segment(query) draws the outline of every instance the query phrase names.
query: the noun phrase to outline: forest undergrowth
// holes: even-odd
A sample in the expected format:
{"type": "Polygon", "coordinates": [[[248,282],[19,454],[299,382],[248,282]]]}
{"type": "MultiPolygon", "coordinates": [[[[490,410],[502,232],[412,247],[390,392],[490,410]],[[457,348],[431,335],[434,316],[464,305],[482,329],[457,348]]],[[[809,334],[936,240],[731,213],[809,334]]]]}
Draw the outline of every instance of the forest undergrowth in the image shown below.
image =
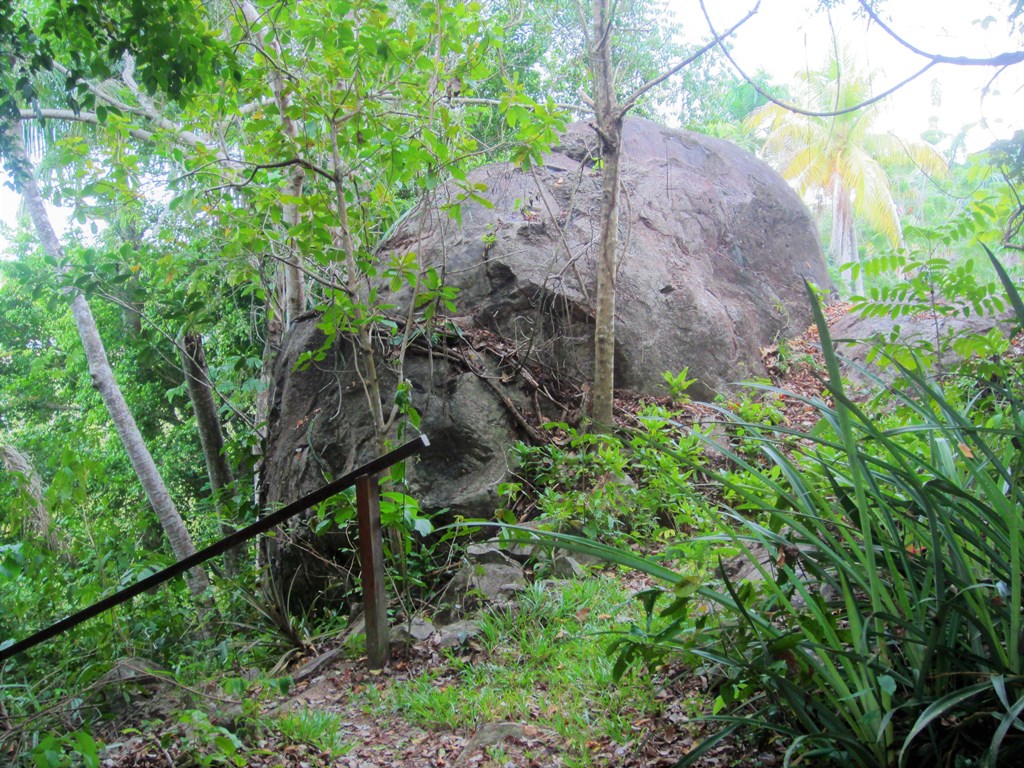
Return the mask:
{"type": "MultiPolygon", "coordinates": [[[[360,635],[347,628],[348,616],[275,617],[254,594],[218,605],[224,624],[198,633],[184,601],[168,626],[166,597],[150,595],[41,654],[41,658],[7,663],[0,678],[0,754],[13,766],[549,766],[783,765],[799,759],[862,766],[914,765],[956,758],[953,765],[1013,765],[1022,751],[1021,479],[1024,472],[1020,335],[992,350],[993,336],[981,341],[986,355],[946,371],[882,346],[888,366],[859,371],[860,388],[845,383],[827,329],[849,307],[816,305],[819,320],[804,337],[762,349],[769,377],[709,404],[689,401],[686,372],[665,376],[672,395],[658,400],[619,397],[621,428],[615,435],[593,434],[565,424],[549,424],[550,443],[513,447],[516,476],[500,488],[505,504],[489,534],[508,547],[528,543],[601,558],[580,579],[551,579],[551,557],[539,556],[527,567],[528,584],[513,606],[483,610],[473,634],[443,649],[434,637],[396,650],[385,671],[367,671],[360,635]]],[[[434,559],[407,548],[394,620],[430,614],[439,580],[434,559]]],[[[1008,304],[1024,318],[1024,306],[1010,278],[1000,270],[1008,304]]]]}

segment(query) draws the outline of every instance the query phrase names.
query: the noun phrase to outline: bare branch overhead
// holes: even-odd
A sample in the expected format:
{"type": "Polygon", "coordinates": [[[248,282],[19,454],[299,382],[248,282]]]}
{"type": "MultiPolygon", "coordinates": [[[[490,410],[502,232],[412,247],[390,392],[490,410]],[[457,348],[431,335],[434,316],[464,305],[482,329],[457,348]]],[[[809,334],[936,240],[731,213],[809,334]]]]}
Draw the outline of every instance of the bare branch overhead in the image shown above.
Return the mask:
{"type": "Polygon", "coordinates": [[[1004,52],[992,57],[982,57],[950,56],[927,52],[913,45],[897,33],[883,21],[867,0],[858,0],[861,6],[870,18],[876,24],[894,40],[909,51],[936,64],[948,64],[960,66],[987,66],[1004,67],[1024,62],[1024,50],[1004,52]]]}
{"type": "Polygon", "coordinates": [[[700,5],[710,32],[716,39],[714,44],[718,45],[737,73],[760,95],[769,101],[789,111],[811,117],[835,117],[865,108],[882,100],[924,74],[936,65],[943,64],[962,66],[988,66],[1000,68],[993,80],[1007,67],[1024,62],[1024,50],[1005,52],[992,57],[949,56],[927,52],[909,43],[883,22],[866,0],[857,0],[862,8],[879,27],[906,49],[927,60],[921,68],[879,94],[847,108],[833,111],[812,111],[779,99],[766,91],[740,67],[731,53],[720,40],[721,36],[717,32],[706,7],[705,0],[700,0],[700,5]]]}
{"type": "Polygon", "coordinates": [[[736,23],[720,35],[715,34],[712,41],[688,57],[668,68],[661,74],[643,84],[638,88],[626,99],[622,109],[623,114],[633,107],[638,99],[645,93],[674,75],[682,69],[702,56],[716,46],[721,44],[738,29],[758,12],[760,5],[760,0],[758,0],[750,11],[736,23]]]}
{"type": "MultiPolygon", "coordinates": [[[[930,61],[913,74],[877,95],[852,106],[840,110],[828,111],[820,111],[808,110],[791,103],[783,101],[772,95],[763,88],[740,67],[731,53],[721,40],[717,40],[716,44],[732,65],[735,70],[747,84],[754,88],[757,93],[769,101],[789,111],[811,117],[833,117],[857,111],[880,101],[919,77],[940,62],[930,61]]],[[[706,8],[705,0],[700,0],[700,5],[709,29],[716,38],[720,37],[717,32],[706,8]]]]}

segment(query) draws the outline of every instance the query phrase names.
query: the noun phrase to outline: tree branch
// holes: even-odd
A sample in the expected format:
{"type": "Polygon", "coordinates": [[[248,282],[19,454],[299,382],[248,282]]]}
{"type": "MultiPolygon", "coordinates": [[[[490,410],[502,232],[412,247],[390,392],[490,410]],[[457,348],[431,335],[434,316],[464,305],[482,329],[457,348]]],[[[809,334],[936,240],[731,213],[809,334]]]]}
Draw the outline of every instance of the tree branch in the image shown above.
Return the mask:
{"type": "Polygon", "coordinates": [[[1024,62],[1024,50],[1004,52],[993,57],[981,57],[949,56],[927,52],[913,45],[898,34],[884,22],[866,0],[859,0],[860,5],[871,19],[875,23],[893,39],[902,46],[920,57],[928,59],[934,64],[949,64],[961,66],[989,66],[1004,67],[1024,62]]]}
{"type": "MultiPolygon", "coordinates": [[[[179,353],[184,351],[183,343],[162,328],[159,323],[135,307],[101,287],[96,290],[96,295],[122,309],[137,315],[139,319],[176,348],[179,353]]],[[[233,404],[231,400],[216,387],[208,377],[202,383],[206,384],[239,419],[250,429],[254,428],[253,420],[233,404]]],[[[177,368],[176,362],[154,346],[155,353],[165,362],[171,366],[177,368]]]]}
{"type": "MultiPolygon", "coordinates": [[[[350,297],[355,296],[349,287],[330,280],[301,265],[297,265],[298,270],[323,287],[343,293],[350,297]]],[[[285,257],[280,256],[268,251],[267,255],[272,259],[280,263],[287,263],[285,257]]]]}
{"type": "MultiPolygon", "coordinates": [[[[319,166],[305,159],[296,157],[290,159],[270,163],[254,164],[241,161],[233,161],[234,166],[250,166],[250,172],[244,179],[229,182],[206,190],[210,192],[226,188],[235,189],[240,189],[250,184],[260,170],[275,169],[298,166],[308,170],[330,181],[335,180],[335,173],[319,166]]],[[[175,183],[192,174],[185,174],[174,179],[175,183]]]]}
{"type": "MultiPolygon", "coordinates": [[[[19,115],[20,120],[57,120],[79,122],[98,126],[102,125],[95,112],[81,111],[77,113],[71,110],[57,109],[40,109],[38,110],[20,110],[19,115]]],[[[134,128],[129,130],[130,135],[142,141],[149,142],[154,141],[154,133],[141,129],[134,128]]]]}
{"type": "MultiPolygon", "coordinates": [[[[939,62],[930,61],[919,70],[890,88],[875,96],[850,107],[833,111],[817,111],[805,109],[779,99],[767,92],[740,67],[728,49],[719,41],[717,45],[743,80],[752,87],[760,95],[772,103],[791,112],[811,117],[834,117],[857,111],[880,101],[919,77],[939,62]]],[[[705,0],[699,0],[702,11],[709,29],[715,37],[719,37],[707,11],[705,0]]]]}
{"type": "MultiPolygon", "coordinates": [[[[498,99],[479,97],[455,97],[451,99],[451,104],[466,105],[501,106],[502,100],[498,99]]],[[[554,106],[559,109],[578,112],[586,111],[587,107],[581,104],[572,104],[559,102],[555,102],[554,106]]]]}
{"type": "Polygon", "coordinates": [[[279,76],[283,76],[295,83],[299,79],[280,62],[281,54],[281,46],[274,41],[271,45],[278,58],[271,55],[265,48],[265,33],[255,29],[267,13],[259,13],[249,0],[242,0],[235,4],[245,23],[247,35],[245,43],[251,47],[265,59],[267,63],[279,76]]]}
{"type": "Polygon", "coordinates": [[[715,39],[690,56],[670,67],[661,74],[638,87],[626,100],[621,109],[623,115],[631,109],[642,95],[674,75],[735,33],[737,29],[743,25],[759,11],[760,0],[757,0],[753,8],[740,20],[720,35],[715,34],[715,39]]]}
{"type": "Polygon", "coordinates": [[[590,50],[589,18],[589,14],[584,10],[580,0],[574,0],[575,9],[579,21],[585,47],[585,50],[590,50]]]}
{"type": "MultiPolygon", "coordinates": [[[[154,109],[131,106],[111,95],[101,88],[94,84],[84,80],[79,80],[96,98],[120,111],[128,113],[148,120],[158,127],[172,134],[175,139],[193,148],[201,147],[214,147],[218,143],[210,137],[204,137],[169,120],[154,109]]],[[[67,77],[71,77],[71,72],[57,62],[53,62],[53,69],[67,77]]],[[[230,162],[229,158],[223,157],[224,162],[230,162]]]]}

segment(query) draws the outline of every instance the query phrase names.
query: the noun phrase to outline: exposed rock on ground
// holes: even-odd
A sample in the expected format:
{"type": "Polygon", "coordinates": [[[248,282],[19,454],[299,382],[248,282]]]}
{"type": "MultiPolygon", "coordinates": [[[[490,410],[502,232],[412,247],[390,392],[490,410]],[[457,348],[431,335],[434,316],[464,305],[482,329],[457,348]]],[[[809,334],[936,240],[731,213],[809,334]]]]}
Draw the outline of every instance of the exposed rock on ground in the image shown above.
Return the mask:
{"type": "Polygon", "coordinates": [[[585,575],[585,571],[578,561],[573,557],[565,555],[559,555],[554,557],[551,563],[551,575],[556,578],[573,579],[583,578],[585,575]]]}
{"type": "Polygon", "coordinates": [[[835,322],[830,330],[838,351],[845,361],[844,375],[859,383],[870,383],[868,374],[881,375],[884,380],[891,379],[895,369],[887,370],[868,364],[867,359],[876,342],[890,339],[895,329],[899,329],[898,344],[913,349],[923,347],[928,350],[940,350],[937,371],[948,370],[964,359],[953,348],[954,340],[973,335],[984,335],[995,328],[1008,336],[1014,323],[1012,313],[960,316],[921,313],[896,319],[887,316],[865,318],[853,312],[835,322]]]}
{"type": "Polygon", "coordinates": [[[414,617],[409,621],[400,623],[390,628],[389,637],[389,643],[397,645],[410,645],[427,640],[436,632],[435,624],[420,617],[414,617]]]}
{"type": "Polygon", "coordinates": [[[469,557],[437,599],[435,618],[440,624],[450,624],[485,607],[505,607],[511,604],[519,592],[525,589],[526,581],[522,567],[506,556],[496,547],[489,547],[475,557],[469,557]]]}
{"type": "Polygon", "coordinates": [[[437,634],[435,644],[438,649],[460,647],[480,634],[481,630],[478,620],[467,619],[454,622],[450,624],[441,626],[437,634]]]}

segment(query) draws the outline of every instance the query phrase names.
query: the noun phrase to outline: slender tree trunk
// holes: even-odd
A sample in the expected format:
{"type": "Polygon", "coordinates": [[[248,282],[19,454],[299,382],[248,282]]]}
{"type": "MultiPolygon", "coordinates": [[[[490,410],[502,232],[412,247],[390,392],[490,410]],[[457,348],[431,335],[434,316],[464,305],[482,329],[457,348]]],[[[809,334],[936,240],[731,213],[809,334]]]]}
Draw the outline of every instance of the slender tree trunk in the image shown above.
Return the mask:
{"type": "MultiPolygon", "coordinates": [[[[189,333],[184,336],[181,346],[182,367],[191,401],[206,465],[214,506],[218,516],[221,533],[226,536],[235,530],[229,520],[231,505],[225,502],[225,494],[233,493],[234,478],[225,453],[225,445],[221,423],[214,399],[201,334],[189,333]]],[[[225,570],[232,575],[238,572],[240,553],[238,549],[232,549],[224,554],[225,570]]]]}
{"type": "MultiPolygon", "coordinates": [[[[283,258],[285,293],[285,325],[286,329],[304,310],[306,304],[304,277],[301,267],[301,253],[290,232],[300,223],[299,199],[303,193],[306,171],[300,164],[293,164],[291,168],[283,193],[282,217],[288,232],[285,254],[283,258]]],[[[260,14],[249,0],[242,0],[239,7],[249,28],[249,34],[258,44],[260,50],[272,52],[277,59],[269,63],[269,82],[280,116],[282,131],[294,148],[296,156],[300,155],[298,127],[290,114],[291,101],[284,75],[277,65],[282,63],[282,48],[275,37],[267,44],[265,34],[257,29],[261,22],[260,14]]]]}
{"type": "Polygon", "coordinates": [[[370,326],[366,321],[365,303],[369,298],[360,292],[360,273],[356,260],[357,255],[348,217],[348,209],[344,190],[340,150],[336,125],[332,125],[331,132],[336,214],[338,218],[338,227],[335,238],[346,258],[346,286],[351,300],[354,319],[356,345],[360,354],[356,364],[356,370],[362,384],[372,416],[378,455],[383,455],[386,451],[392,420],[385,416],[377,362],[374,352],[370,326]]]}
{"type": "Polygon", "coordinates": [[[852,204],[848,194],[838,184],[833,188],[832,201],[832,231],[829,251],[833,264],[845,274],[841,279],[855,293],[863,293],[863,277],[859,269],[855,273],[842,269],[845,265],[859,263],[859,257],[855,223],[852,211],[852,204]]]}
{"type": "Polygon", "coordinates": [[[596,429],[604,431],[613,428],[616,279],[621,146],[623,114],[616,98],[611,44],[613,11],[611,0],[594,0],[590,55],[594,92],[595,129],[598,135],[602,152],[602,191],[596,291],[594,372],[592,419],[596,429]]]}
{"type": "Polygon", "coordinates": [[[253,503],[258,508],[260,504],[261,466],[269,431],[270,393],[274,363],[282,348],[283,330],[281,315],[280,292],[273,288],[268,290],[265,306],[266,328],[265,342],[262,354],[262,365],[260,375],[261,387],[256,394],[254,406],[255,416],[255,430],[258,437],[252,448],[255,468],[253,482],[253,503]]]}
{"type": "MultiPolygon", "coordinates": [[[[93,384],[99,391],[138,478],[171,546],[174,556],[179,560],[196,552],[195,546],[149,452],[110,367],[102,340],[85,296],[75,293],[70,307],[84,348],[93,384]]],[[[51,225],[16,125],[8,132],[13,141],[12,152],[19,170],[18,181],[39,239],[49,256],[59,264],[64,260],[63,250],[51,225]]],[[[190,590],[198,597],[203,595],[210,584],[204,571],[197,567],[185,574],[190,590]]]]}
{"type": "Polygon", "coordinates": [[[67,554],[65,549],[53,529],[50,515],[43,501],[42,483],[27,457],[11,445],[0,445],[0,457],[6,470],[20,476],[19,484],[29,504],[24,524],[27,533],[43,542],[47,549],[55,553],[67,554]]]}
{"type": "MultiPolygon", "coordinates": [[[[304,277],[301,266],[302,255],[292,236],[292,230],[300,221],[298,201],[303,194],[306,171],[301,165],[292,165],[284,191],[284,201],[282,205],[282,218],[287,230],[277,286],[267,301],[267,336],[263,357],[263,369],[261,377],[265,386],[257,395],[255,405],[257,430],[260,437],[260,446],[253,449],[260,457],[268,435],[270,379],[273,361],[280,350],[283,334],[298,315],[305,311],[306,299],[304,277]]],[[[291,101],[284,75],[276,66],[282,59],[282,48],[275,37],[267,46],[266,35],[257,28],[262,24],[261,14],[250,0],[235,0],[235,4],[248,28],[247,32],[262,51],[273,53],[277,60],[270,62],[268,80],[281,120],[282,130],[299,155],[299,130],[289,113],[291,101]]],[[[254,479],[254,503],[259,504],[260,471],[258,461],[254,479]]]]}

